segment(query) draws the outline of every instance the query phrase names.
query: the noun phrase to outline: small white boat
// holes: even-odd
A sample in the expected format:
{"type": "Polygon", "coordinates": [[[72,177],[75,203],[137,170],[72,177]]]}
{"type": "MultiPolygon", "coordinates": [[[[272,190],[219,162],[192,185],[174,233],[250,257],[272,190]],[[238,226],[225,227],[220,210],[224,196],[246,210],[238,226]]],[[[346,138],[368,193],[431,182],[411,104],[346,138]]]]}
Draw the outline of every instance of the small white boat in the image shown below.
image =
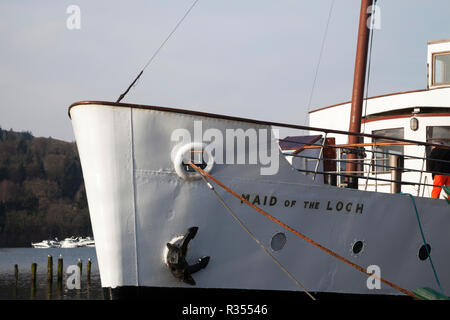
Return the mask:
{"type": "Polygon", "coordinates": [[[78,245],[78,247],[95,247],[95,242],[91,237],[87,237],[85,238],[79,238],[78,245]]]}
{"type": "Polygon", "coordinates": [[[74,248],[78,247],[78,238],[71,237],[69,238],[65,238],[61,243],[61,248],[74,248]]]}
{"type": "Polygon", "coordinates": [[[31,243],[32,247],[35,248],[58,248],[61,246],[59,241],[58,241],[56,237],[55,240],[44,240],[40,242],[36,243],[31,243]]]}

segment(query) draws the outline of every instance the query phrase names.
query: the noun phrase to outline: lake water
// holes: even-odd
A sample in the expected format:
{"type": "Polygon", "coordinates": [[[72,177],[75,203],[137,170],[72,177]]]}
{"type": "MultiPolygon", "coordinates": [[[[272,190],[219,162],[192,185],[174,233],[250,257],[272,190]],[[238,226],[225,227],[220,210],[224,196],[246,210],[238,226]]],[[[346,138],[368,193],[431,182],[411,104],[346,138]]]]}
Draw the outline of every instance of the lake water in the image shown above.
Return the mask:
{"type": "Polygon", "coordinates": [[[0,300],[6,300],[14,299],[57,300],[103,300],[103,293],[101,285],[95,248],[81,247],[83,248],[51,248],[47,249],[25,248],[0,248],[0,300]],[[77,265],[78,259],[82,260],[81,290],[69,289],[66,283],[69,276],[66,272],[69,265],[77,265]],[[57,262],[60,255],[63,257],[63,264],[64,274],[62,284],[58,289],[57,280],[57,262]],[[51,287],[47,283],[47,267],[48,255],[53,256],[53,281],[51,287]],[[37,263],[36,288],[32,291],[31,272],[31,263],[37,263]],[[90,282],[87,281],[87,265],[88,259],[91,259],[91,273],[90,282]],[[17,286],[15,285],[14,268],[15,263],[18,265],[19,271],[17,286]]]}

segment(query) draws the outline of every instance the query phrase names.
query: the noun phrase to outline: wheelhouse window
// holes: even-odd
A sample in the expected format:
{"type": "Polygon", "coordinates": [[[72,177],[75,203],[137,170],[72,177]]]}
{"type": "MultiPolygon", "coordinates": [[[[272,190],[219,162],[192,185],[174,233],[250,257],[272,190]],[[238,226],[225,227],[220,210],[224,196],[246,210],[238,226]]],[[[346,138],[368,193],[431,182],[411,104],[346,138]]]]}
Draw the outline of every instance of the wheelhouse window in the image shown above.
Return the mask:
{"type": "Polygon", "coordinates": [[[450,52],[445,52],[447,53],[442,53],[434,54],[433,57],[433,85],[437,85],[450,84],[450,52]]]}
{"type": "MultiPolygon", "coordinates": [[[[400,145],[389,145],[394,144],[398,141],[387,139],[373,139],[372,142],[386,144],[384,145],[375,147],[375,151],[374,155],[375,161],[374,160],[375,165],[372,171],[376,171],[378,173],[384,173],[389,172],[389,167],[388,169],[389,161],[389,154],[404,155],[404,147],[400,145]]],[[[395,128],[391,129],[375,130],[371,134],[393,138],[404,139],[404,128],[395,128]]]]}
{"type": "MultiPolygon", "coordinates": [[[[441,142],[447,145],[450,145],[450,126],[428,126],[426,129],[426,139],[428,143],[437,143],[441,142]]],[[[429,155],[431,151],[431,147],[427,147],[427,156],[429,155]]]]}

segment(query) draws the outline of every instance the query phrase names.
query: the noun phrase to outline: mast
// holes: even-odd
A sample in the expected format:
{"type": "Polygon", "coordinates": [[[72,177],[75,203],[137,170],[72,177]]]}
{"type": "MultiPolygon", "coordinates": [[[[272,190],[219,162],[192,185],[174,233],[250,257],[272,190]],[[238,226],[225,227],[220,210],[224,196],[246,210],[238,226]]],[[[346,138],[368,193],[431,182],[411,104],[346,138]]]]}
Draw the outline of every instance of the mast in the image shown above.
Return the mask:
{"type": "MultiPolygon", "coordinates": [[[[372,0],[362,0],[361,3],[360,15],[355,63],[354,78],[351,109],[349,131],[360,133],[365,82],[368,45],[369,39],[369,29],[367,25],[368,17],[369,19],[368,9],[372,4],[372,0]]],[[[353,175],[357,169],[357,163],[358,155],[356,153],[348,153],[347,158],[350,162],[346,162],[346,170],[348,173],[353,175]]],[[[348,186],[352,188],[358,188],[357,177],[348,178],[348,186]]],[[[355,144],[360,142],[358,136],[348,135],[348,144],[355,144]]]]}

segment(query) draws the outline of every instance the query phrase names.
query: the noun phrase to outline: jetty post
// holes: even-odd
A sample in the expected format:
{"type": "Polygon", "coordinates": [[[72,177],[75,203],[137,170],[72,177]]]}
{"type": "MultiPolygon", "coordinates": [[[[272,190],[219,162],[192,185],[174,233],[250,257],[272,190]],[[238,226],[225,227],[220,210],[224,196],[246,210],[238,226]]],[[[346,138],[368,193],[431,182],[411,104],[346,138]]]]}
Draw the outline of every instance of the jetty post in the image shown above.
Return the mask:
{"type": "Polygon", "coordinates": [[[88,284],[90,284],[91,270],[91,265],[92,263],[90,258],[89,257],[87,264],[87,280],[88,284]]]}
{"type": "Polygon", "coordinates": [[[19,271],[18,266],[16,263],[14,266],[14,275],[15,279],[13,291],[13,298],[14,300],[17,299],[17,291],[18,281],[19,271]]]}
{"type": "Polygon", "coordinates": [[[53,273],[53,259],[51,255],[48,255],[47,274],[47,299],[50,300],[52,299],[52,291],[53,273]]]}
{"type": "Polygon", "coordinates": [[[36,263],[32,263],[31,268],[31,299],[34,299],[36,291],[36,281],[37,265],[36,263]]]}
{"type": "Polygon", "coordinates": [[[80,279],[82,275],[82,261],[79,257],[77,264],[78,267],[80,272],[80,279]]]}
{"type": "Polygon", "coordinates": [[[60,253],[57,264],[57,286],[58,296],[61,296],[62,290],[63,272],[63,258],[61,254],[60,253]]]}
{"type": "Polygon", "coordinates": [[[47,273],[47,281],[50,285],[52,283],[53,277],[53,260],[51,255],[48,255],[47,273]]]}
{"type": "Polygon", "coordinates": [[[16,263],[14,266],[15,285],[16,287],[18,283],[18,281],[19,271],[18,266],[16,263]]]}

